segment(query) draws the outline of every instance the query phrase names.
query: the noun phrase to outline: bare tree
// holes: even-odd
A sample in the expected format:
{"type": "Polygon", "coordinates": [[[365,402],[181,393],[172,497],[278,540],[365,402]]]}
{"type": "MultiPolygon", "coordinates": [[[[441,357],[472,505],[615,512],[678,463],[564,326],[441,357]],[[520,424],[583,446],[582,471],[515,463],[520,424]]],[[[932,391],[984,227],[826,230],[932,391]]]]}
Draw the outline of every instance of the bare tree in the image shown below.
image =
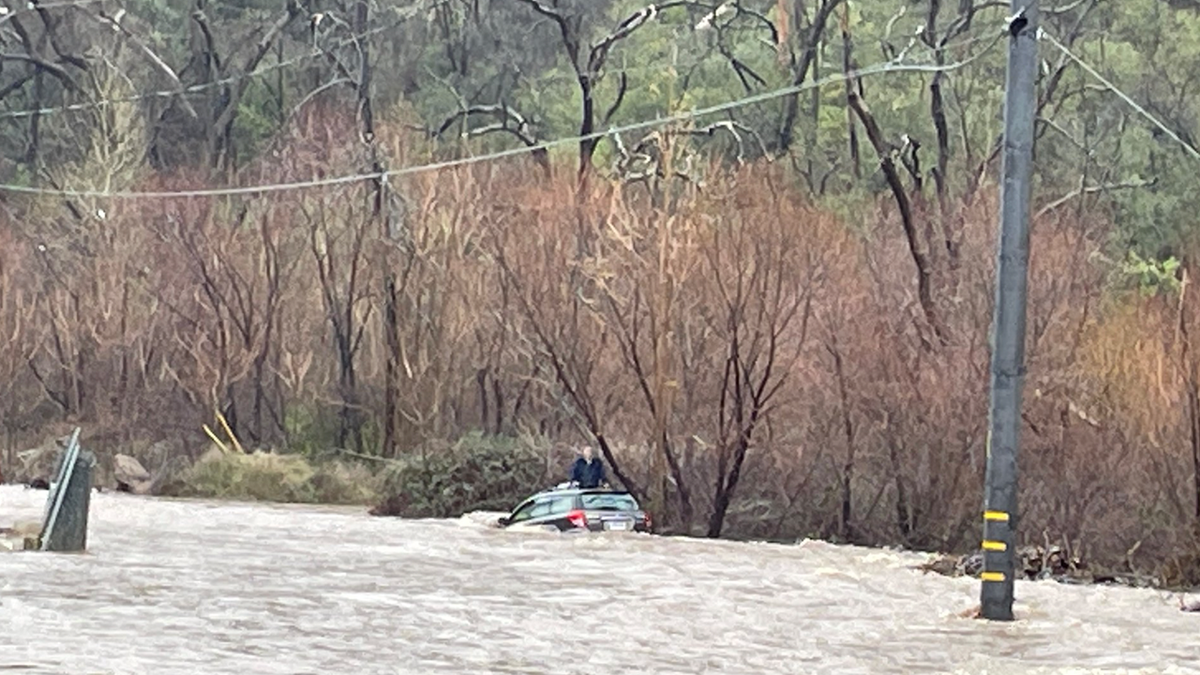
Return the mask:
{"type": "Polygon", "coordinates": [[[712,510],[707,529],[708,537],[719,537],[749,454],[761,426],[765,424],[808,337],[813,287],[820,266],[814,250],[802,247],[798,239],[788,235],[785,217],[751,213],[728,216],[728,220],[711,224],[700,240],[713,299],[718,302],[709,315],[710,328],[720,334],[726,350],[719,391],[716,432],[717,467],[712,510]]]}
{"type": "Polygon", "coordinates": [[[236,161],[233,142],[234,126],[243,96],[250,82],[248,74],[254,72],[287,28],[295,22],[306,10],[297,0],[287,0],[285,9],[268,25],[256,27],[258,38],[249,54],[239,62],[230,55],[222,55],[215,32],[208,17],[208,0],[195,0],[195,6],[191,16],[194,26],[191,42],[192,60],[187,69],[196,73],[200,84],[209,85],[207,105],[204,110],[207,158],[212,167],[228,171],[236,161]]]}
{"type": "Polygon", "coordinates": [[[690,0],[673,0],[648,6],[629,15],[610,32],[595,42],[588,42],[587,31],[582,13],[573,13],[561,8],[559,0],[550,0],[549,4],[540,0],[518,0],[554,22],[559,30],[562,46],[575,73],[582,100],[579,129],[579,135],[584,137],[579,144],[579,176],[584,176],[590,171],[592,160],[599,138],[592,136],[599,129],[607,126],[624,101],[628,88],[628,79],[624,71],[619,75],[618,91],[603,113],[598,111],[595,90],[605,72],[605,65],[613,47],[656,18],[660,13],[677,8],[696,7],[700,4],[690,0]]]}

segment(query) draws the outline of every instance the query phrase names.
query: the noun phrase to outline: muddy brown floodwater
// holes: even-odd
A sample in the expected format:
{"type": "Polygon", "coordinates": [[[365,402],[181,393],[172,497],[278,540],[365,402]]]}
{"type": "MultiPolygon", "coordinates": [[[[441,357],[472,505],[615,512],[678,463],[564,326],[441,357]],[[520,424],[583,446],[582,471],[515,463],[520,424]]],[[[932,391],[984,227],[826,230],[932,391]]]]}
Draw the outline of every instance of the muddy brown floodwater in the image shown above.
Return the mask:
{"type": "MultiPolygon", "coordinates": [[[[1200,615],[1179,612],[1177,598],[1156,591],[1018,582],[1017,622],[994,624],[957,616],[977,602],[978,581],[923,574],[910,568],[925,556],[807,542],[791,546],[680,539],[627,534],[564,536],[541,532],[510,533],[489,527],[478,513],[456,520],[405,520],[369,517],[363,510],[165,500],[106,493],[93,495],[89,550],[86,554],[0,553],[0,670],[27,673],[231,673],[235,674],[368,673],[639,673],[1171,673],[1200,672],[1200,615]]],[[[0,525],[40,516],[47,493],[4,485],[0,490],[0,525]]]]}

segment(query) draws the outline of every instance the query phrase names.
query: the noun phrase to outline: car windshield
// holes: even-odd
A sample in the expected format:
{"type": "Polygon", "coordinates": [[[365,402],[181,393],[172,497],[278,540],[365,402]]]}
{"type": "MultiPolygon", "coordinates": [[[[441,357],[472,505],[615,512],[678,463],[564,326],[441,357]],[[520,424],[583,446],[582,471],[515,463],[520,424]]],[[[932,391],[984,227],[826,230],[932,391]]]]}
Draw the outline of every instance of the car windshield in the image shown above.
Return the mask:
{"type": "Polygon", "coordinates": [[[612,493],[586,493],[581,495],[583,509],[591,510],[602,510],[635,511],[639,509],[638,504],[634,498],[628,494],[612,493]]]}

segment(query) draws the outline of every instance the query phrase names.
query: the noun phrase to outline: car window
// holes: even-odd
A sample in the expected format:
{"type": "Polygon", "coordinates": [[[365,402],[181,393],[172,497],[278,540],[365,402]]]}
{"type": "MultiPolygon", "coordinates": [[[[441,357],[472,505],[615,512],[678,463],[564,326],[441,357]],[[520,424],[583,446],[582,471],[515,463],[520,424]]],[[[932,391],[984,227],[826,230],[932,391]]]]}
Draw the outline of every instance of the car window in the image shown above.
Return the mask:
{"type": "Polygon", "coordinates": [[[529,517],[532,518],[540,518],[551,514],[551,500],[547,499],[543,499],[535,502],[532,506],[529,517]]]}
{"type": "Polygon", "coordinates": [[[533,517],[532,513],[536,503],[532,501],[529,501],[520,506],[514,513],[510,519],[510,522],[519,522],[533,517]]]}
{"type": "Polygon", "coordinates": [[[633,511],[640,510],[637,502],[631,495],[616,493],[594,493],[581,495],[584,510],[616,510],[623,511],[628,510],[633,511]]]}
{"type": "Polygon", "coordinates": [[[550,513],[554,515],[561,515],[567,513],[575,508],[575,498],[572,494],[568,496],[562,496],[554,498],[550,503],[550,513]]]}
{"type": "Polygon", "coordinates": [[[514,512],[509,521],[513,523],[553,515],[563,515],[576,508],[575,495],[568,495],[548,496],[536,498],[523,504],[514,512]]]}

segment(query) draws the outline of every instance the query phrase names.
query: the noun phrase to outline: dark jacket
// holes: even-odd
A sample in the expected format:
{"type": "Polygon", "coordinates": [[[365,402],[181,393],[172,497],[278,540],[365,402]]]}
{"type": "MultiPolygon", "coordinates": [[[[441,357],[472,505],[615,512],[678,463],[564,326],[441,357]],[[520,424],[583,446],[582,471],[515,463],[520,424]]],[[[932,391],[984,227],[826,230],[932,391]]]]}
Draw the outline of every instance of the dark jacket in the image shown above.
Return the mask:
{"type": "Polygon", "coordinates": [[[590,463],[584,457],[578,457],[572,466],[570,480],[579,484],[583,488],[596,488],[607,481],[604,465],[599,457],[594,457],[590,463]]]}

